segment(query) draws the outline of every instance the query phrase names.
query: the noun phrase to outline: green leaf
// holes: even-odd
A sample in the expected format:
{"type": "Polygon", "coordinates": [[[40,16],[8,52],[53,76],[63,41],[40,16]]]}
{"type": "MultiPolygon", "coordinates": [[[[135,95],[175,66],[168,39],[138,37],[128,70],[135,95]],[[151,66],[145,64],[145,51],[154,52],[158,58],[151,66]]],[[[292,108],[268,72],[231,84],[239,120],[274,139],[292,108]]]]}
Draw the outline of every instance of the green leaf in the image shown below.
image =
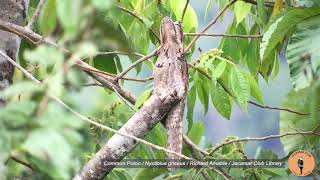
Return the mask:
{"type": "Polygon", "coordinates": [[[260,58],[258,53],[259,44],[259,40],[253,39],[252,39],[249,44],[249,47],[247,51],[247,57],[246,55],[247,65],[249,70],[251,74],[255,76],[257,75],[259,70],[260,58]]]}
{"type": "Polygon", "coordinates": [[[257,8],[258,14],[260,19],[263,24],[263,26],[266,26],[268,20],[266,11],[265,0],[257,0],[257,8]]]}
{"type": "Polygon", "coordinates": [[[102,71],[107,72],[114,74],[118,73],[117,72],[116,63],[117,55],[101,55],[94,57],[93,62],[93,66],[98,69],[102,71]]]}
{"type": "Polygon", "coordinates": [[[192,86],[189,91],[187,95],[187,112],[188,128],[188,132],[190,131],[193,125],[193,114],[196,98],[196,87],[194,86],[192,86]]]}
{"type": "Polygon", "coordinates": [[[320,84],[318,81],[317,83],[313,85],[312,95],[311,108],[310,106],[311,111],[312,121],[317,121],[318,118],[319,120],[320,114],[320,84]]]}
{"type": "Polygon", "coordinates": [[[27,140],[23,143],[22,148],[30,154],[31,156],[29,160],[40,170],[47,173],[52,179],[70,179],[71,177],[69,173],[74,163],[72,159],[72,150],[69,144],[59,132],[54,130],[46,129],[39,129],[34,131],[28,136],[27,140]]]}
{"type": "Polygon", "coordinates": [[[62,26],[65,30],[66,31],[68,36],[70,37],[74,37],[76,35],[80,28],[80,23],[81,15],[80,13],[82,12],[81,8],[82,4],[82,0],[56,0],[57,15],[59,20],[60,21],[62,26]]]}
{"type": "Polygon", "coordinates": [[[281,16],[273,23],[269,26],[268,30],[264,33],[260,47],[260,58],[263,60],[269,55],[279,42],[281,42],[289,31],[293,27],[298,23],[301,22],[307,18],[320,14],[320,8],[316,7],[311,7],[313,8],[296,8],[290,9],[281,16]]]}
{"type": "MultiPolygon", "coordinates": [[[[191,30],[193,30],[197,29],[198,25],[197,15],[193,9],[190,4],[189,4],[185,13],[183,28],[184,32],[191,32],[191,30]]],[[[186,0],[167,0],[169,1],[165,3],[169,3],[170,8],[171,8],[175,15],[177,20],[181,20],[182,15],[184,6],[186,4],[186,0]]]]}
{"type": "Polygon", "coordinates": [[[246,3],[243,1],[238,1],[235,3],[234,10],[237,22],[237,25],[243,21],[245,17],[249,14],[251,8],[251,4],[247,3],[246,3]]]}
{"type": "Polygon", "coordinates": [[[315,16],[310,18],[309,18],[298,24],[296,30],[293,35],[290,39],[287,48],[286,58],[289,65],[290,71],[290,78],[293,85],[296,90],[302,89],[309,86],[314,80],[314,75],[320,67],[320,43],[319,45],[320,39],[320,26],[319,22],[320,20],[320,16],[315,16]]]}
{"type": "Polygon", "coordinates": [[[227,119],[230,119],[230,117],[232,105],[230,101],[229,96],[221,86],[222,85],[218,84],[215,86],[214,87],[213,82],[210,90],[212,103],[213,103],[216,109],[221,115],[227,119]]]}
{"type": "Polygon", "coordinates": [[[204,107],[205,115],[208,111],[209,97],[207,90],[208,90],[209,92],[209,88],[207,89],[204,87],[203,86],[205,85],[198,83],[196,85],[197,94],[199,99],[201,103],[204,107]]]}
{"type": "MultiPolygon", "coordinates": [[[[280,111],[280,134],[291,132],[296,132],[296,128],[300,131],[311,131],[320,123],[320,119],[312,120],[310,116],[304,115],[300,115],[284,111],[280,111]]],[[[310,113],[311,92],[311,88],[307,88],[297,92],[293,90],[287,95],[282,105],[282,108],[285,108],[302,113],[310,113]]],[[[311,145],[316,142],[318,138],[314,136],[304,136],[299,135],[295,136],[289,136],[281,138],[281,142],[283,143],[284,148],[287,153],[294,151],[301,148],[304,145],[311,143],[311,145]]]]}
{"type": "Polygon", "coordinates": [[[259,86],[257,81],[251,74],[247,73],[245,74],[247,79],[248,79],[250,86],[250,90],[251,96],[255,98],[259,103],[263,104],[264,102],[262,92],[259,86]]]}
{"type": "Polygon", "coordinates": [[[150,88],[150,89],[145,90],[142,94],[137,100],[134,106],[134,107],[138,109],[139,108],[140,108],[147,99],[151,96],[153,89],[154,88],[150,88]]]}
{"type": "Polygon", "coordinates": [[[55,28],[57,24],[57,15],[55,3],[55,0],[49,0],[47,1],[46,1],[42,11],[39,17],[38,24],[39,22],[39,29],[43,36],[46,36],[50,34],[55,28]]]}
{"type": "Polygon", "coordinates": [[[219,78],[223,73],[226,67],[226,61],[221,61],[212,71],[212,79],[215,80],[219,78]]]}
{"type": "Polygon", "coordinates": [[[250,86],[248,80],[245,76],[243,72],[238,67],[234,67],[231,71],[231,75],[230,80],[232,89],[240,105],[245,112],[247,108],[247,101],[249,100],[250,96],[250,86]]]}
{"type": "Polygon", "coordinates": [[[205,128],[203,122],[194,122],[194,123],[191,129],[187,134],[190,139],[196,144],[198,144],[200,141],[203,135],[205,128]]]}

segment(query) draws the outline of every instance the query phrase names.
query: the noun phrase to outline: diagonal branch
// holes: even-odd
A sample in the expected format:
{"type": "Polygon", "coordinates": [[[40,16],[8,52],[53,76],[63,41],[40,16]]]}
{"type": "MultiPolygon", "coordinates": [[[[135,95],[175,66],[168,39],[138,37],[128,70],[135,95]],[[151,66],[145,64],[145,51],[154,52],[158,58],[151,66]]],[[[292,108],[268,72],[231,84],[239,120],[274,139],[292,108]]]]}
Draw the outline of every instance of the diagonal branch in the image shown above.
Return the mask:
{"type": "Polygon", "coordinates": [[[159,49],[157,49],[153,51],[147,55],[141,58],[133,63],[126,69],[121,72],[118,76],[114,78],[115,83],[116,82],[120,79],[127,73],[137,65],[143,62],[156,55],[158,50],[159,49]]]}
{"type": "MultiPolygon", "coordinates": [[[[174,154],[180,157],[188,160],[192,160],[193,159],[182,154],[177,153],[173,151],[167,150],[167,149],[157,145],[151,143],[145,140],[139,138],[133,135],[131,135],[127,133],[120,130],[120,131],[115,130],[107,126],[101,124],[86,117],[73,109],[56,96],[50,95],[50,99],[51,98],[77,116],[82,120],[83,120],[100,128],[114,133],[131,139],[137,142],[139,142],[159,150],[174,154]]],[[[42,83],[31,74],[17,63],[4,53],[0,50],[0,55],[10,62],[10,63],[21,71],[22,71],[25,76],[31,80],[36,83],[40,84],[42,83]]],[[[158,102],[162,100],[154,98],[154,101],[158,102]]],[[[164,109],[168,109],[169,108],[163,107],[164,109]]],[[[149,114],[150,117],[153,114],[149,114]]],[[[143,116],[142,118],[147,118],[143,116]]]]}
{"type": "Polygon", "coordinates": [[[187,0],[185,5],[183,11],[181,19],[181,22],[183,22],[186,11],[190,0],[187,0]]]}
{"type": "Polygon", "coordinates": [[[218,37],[222,37],[237,38],[260,38],[263,36],[261,35],[251,35],[235,34],[222,34],[206,33],[184,33],[185,36],[205,36],[218,37]]]}
{"type": "Polygon", "coordinates": [[[26,27],[30,29],[32,29],[34,24],[37,20],[41,13],[41,11],[43,8],[46,1],[47,0],[40,0],[36,9],[34,13],[26,27]]]}
{"type": "MultiPolygon", "coordinates": [[[[217,22],[220,17],[222,17],[222,16],[230,6],[234,4],[237,0],[231,0],[218,14],[205,28],[201,31],[201,33],[205,33],[209,28],[217,22]]],[[[193,44],[194,44],[196,40],[198,40],[200,36],[198,35],[194,37],[189,44],[185,49],[185,52],[188,52],[191,48],[193,44]]]]}

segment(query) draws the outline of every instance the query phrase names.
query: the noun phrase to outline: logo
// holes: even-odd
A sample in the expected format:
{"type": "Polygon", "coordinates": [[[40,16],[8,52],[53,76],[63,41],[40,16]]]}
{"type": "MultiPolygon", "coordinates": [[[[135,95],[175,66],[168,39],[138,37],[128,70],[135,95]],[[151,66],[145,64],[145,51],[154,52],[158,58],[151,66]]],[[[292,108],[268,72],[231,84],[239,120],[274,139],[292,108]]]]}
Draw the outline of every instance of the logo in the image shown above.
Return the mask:
{"type": "Polygon", "coordinates": [[[298,150],[291,154],[288,161],[288,165],[291,172],[295,174],[297,176],[307,176],[310,174],[311,174],[315,167],[315,160],[313,155],[307,151],[303,150],[298,150]]]}

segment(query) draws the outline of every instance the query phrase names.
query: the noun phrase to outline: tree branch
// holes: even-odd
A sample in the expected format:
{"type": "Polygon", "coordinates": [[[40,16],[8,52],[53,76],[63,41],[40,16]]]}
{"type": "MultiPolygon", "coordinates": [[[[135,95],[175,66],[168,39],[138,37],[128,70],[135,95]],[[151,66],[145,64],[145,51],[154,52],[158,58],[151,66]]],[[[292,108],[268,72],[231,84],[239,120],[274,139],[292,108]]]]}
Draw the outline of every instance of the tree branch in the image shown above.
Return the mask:
{"type": "Polygon", "coordinates": [[[205,33],[184,33],[185,36],[204,36],[219,37],[223,37],[238,38],[260,38],[263,36],[261,35],[250,35],[234,34],[221,34],[205,33]]]}
{"type": "MultiPolygon", "coordinates": [[[[201,31],[201,33],[205,33],[209,28],[217,22],[220,17],[222,17],[222,16],[230,6],[234,4],[237,0],[231,0],[218,14],[205,28],[201,31]]],[[[195,42],[200,36],[198,35],[194,37],[189,44],[185,49],[185,52],[188,52],[191,48],[192,46],[195,42]]]]}
{"type": "Polygon", "coordinates": [[[34,171],[35,171],[35,169],[32,165],[31,163],[24,161],[12,155],[10,155],[9,159],[6,161],[9,161],[11,159],[16,162],[34,171]]]}
{"type": "Polygon", "coordinates": [[[159,49],[157,49],[153,51],[147,55],[141,58],[133,63],[126,69],[121,72],[118,76],[114,78],[115,83],[116,82],[120,79],[127,73],[137,65],[143,62],[156,55],[158,50],[159,49]]]}
{"type": "Polygon", "coordinates": [[[184,18],[188,5],[190,0],[187,0],[185,5],[183,11],[181,19],[182,24],[184,19],[184,18]]]}
{"type": "MultiPolygon", "coordinates": [[[[142,143],[146,145],[165,152],[174,154],[184,159],[193,160],[193,158],[188,157],[182,154],[174,152],[160,146],[151,143],[138,137],[144,136],[148,131],[152,127],[165,116],[165,112],[169,111],[168,106],[172,105],[176,101],[174,98],[166,100],[164,104],[161,99],[157,98],[156,96],[152,96],[145,104],[148,104],[142,107],[134,116],[130,118],[126,124],[118,131],[113,129],[109,127],[96,122],[86,117],[73,109],[56,96],[50,95],[50,99],[51,98],[77,116],[81,119],[102,129],[112,132],[116,134],[108,142],[108,144],[115,144],[111,147],[108,147],[110,151],[114,150],[118,150],[118,148],[123,148],[122,151],[124,150],[126,152],[120,152],[120,156],[124,153],[128,153],[129,150],[119,146],[121,144],[117,144],[118,140],[126,137],[126,143],[130,141],[132,145],[138,142],[142,143]],[[159,106],[157,108],[153,107],[154,103],[159,106]],[[153,124],[147,124],[142,122],[147,122],[153,124]],[[131,129],[132,127],[136,127],[136,129],[131,129]],[[139,123],[139,127],[135,126],[139,123]],[[144,112],[145,109],[148,112],[144,112]],[[138,135],[133,134],[137,133],[138,135]]],[[[36,83],[40,84],[42,83],[26,70],[9,57],[4,53],[0,51],[0,55],[7,59],[11,64],[23,72],[24,75],[36,83]]],[[[119,159],[112,156],[111,159],[119,159]]],[[[106,158],[102,158],[102,160],[108,159],[107,156],[106,158]]],[[[102,149],[98,152],[106,151],[102,149]]],[[[169,95],[170,98],[175,96],[169,95]]],[[[99,162],[97,165],[101,165],[99,162]]]]}
{"type": "Polygon", "coordinates": [[[283,134],[275,135],[271,135],[263,137],[245,138],[232,140],[225,142],[221,144],[220,144],[213,149],[212,150],[210,153],[210,155],[211,155],[219,149],[224,146],[229,144],[238,142],[253,141],[262,141],[270,139],[279,138],[285,137],[285,136],[302,135],[307,135],[320,136],[320,133],[317,133],[313,131],[306,131],[302,132],[290,132],[283,134]]]}
{"type": "Polygon", "coordinates": [[[32,29],[34,24],[37,20],[41,13],[41,11],[43,8],[46,1],[47,0],[39,0],[38,6],[37,7],[27,26],[26,27],[30,29],[32,29]]]}

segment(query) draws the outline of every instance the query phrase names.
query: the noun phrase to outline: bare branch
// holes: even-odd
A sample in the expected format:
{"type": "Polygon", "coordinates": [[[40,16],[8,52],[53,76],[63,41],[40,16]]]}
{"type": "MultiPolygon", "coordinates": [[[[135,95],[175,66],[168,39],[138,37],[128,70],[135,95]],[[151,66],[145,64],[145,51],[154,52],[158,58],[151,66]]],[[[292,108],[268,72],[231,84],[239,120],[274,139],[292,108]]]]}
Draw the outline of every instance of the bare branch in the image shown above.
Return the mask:
{"type": "MultiPolygon", "coordinates": [[[[234,4],[237,0],[231,0],[218,14],[205,28],[201,31],[201,33],[205,33],[209,28],[217,22],[220,17],[222,17],[222,16],[230,6],[234,4]]],[[[185,48],[185,52],[188,52],[190,50],[192,46],[195,42],[200,36],[195,36],[191,41],[187,47],[185,48]]]]}
{"type": "Polygon", "coordinates": [[[258,107],[263,108],[275,110],[286,111],[290,113],[293,113],[299,115],[311,115],[308,113],[303,113],[288,109],[289,108],[283,108],[273,107],[265,105],[261,105],[257,103],[250,101],[247,102],[258,107]]]}
{"type": "Polygon", "coordinates": [[[115,78],[114,79],[115,82],[122,78],[122,77],[137,65],[143,62],[156,55],[158,50],[157,49],[153,51],[147,55],[143,57],[131,64],[128,68],[124,70],[115,78]]]}
{"type": "MultiPolygon", "coordinates": [[[[145,24],[144,20],[138,15],[134,12],[130,10],[120,6],[114,6],[121,10],[131,15],[137,19],[143,24],[145,24]]],[[[157,39],[159,43],[160,42],[160,38],[157,34],[155,30],[151,27],[150,28],[150,29],[157,39]]]]}
{"type": "Polygon", "coordinates": [[[246,138],[231,140],[218,145],[210,152],[210,156],[211,155],[219,149],[224,146],[230,144],[238,142],[255,141],[264,141],[269,139],[280,138],[288,136],[301,135],[307,135],[320,136],[320,133],[317,133],[313,131],[305,131],[303,132],[290,132],[283,134],[275,135],[271,135],[263,137],[246,138]]]}
{"type": "Polygon", "coordinates": [[[27,162],[16,157],[12,155],[10,155],[9,159],[6,161],[9,161],[11,159],[16,162],[34,171],[35,171],[35,169],[32,165],[31,163],[27,162]]]}
{"type": "MultiPolygon", "coordinates": [[[[98,70],[97,69],[92,67],[84,62],[80,60],[77,60],[75,66],[76,66],[86,72],[95,79],[106,87],[112,90],[113,88],[117,89],[118,92],[130,102],[135,102],[136,98],[133,94],[117,84],[113,83],[113,78],[105,75],[101,74],[102,71],[98,70]],[[100,72],[100,74],[98,73],[96,72],[100,72]]],[[[31,42],[37,45],[41,43],[45,43],[49,45],[53,46],[61,50],[66,53],[72,53],[67,49],[65,48],[60,46],[54,42],[48,39],[43,37],[38,34],[27,28],[10,23],[0,20],[0,29],[17,34],[18,35],[25,38],[31,42]]]]}
{"type": "Polygon", "coordinates": [[[183,11],[181,19],[181,22],[183,22],[186,11],[190,0],[187,0],[185,5],[183,11]]]}
{"type": "Polygon", "coordinates": [[[263,36],[261,35],[250,35],[234,34],[221,34],[205,33],[184,33],[184,35],[189,36],[204,36],[219,37],[223,37],[238,38],[260,38],[263,36]]]}
{"type": "Polygon", "coordinates": [[[44,5],[46,1],[47,0],[40,0],[36,9],[27,26],[26,27],[30,29],[32,29],[34,24],[37,20],[41,13],[41,9],[42,10],[44,5]]]}
{"type": "Polygon", "coordinates": [[[183,139],[185,143],[193,149],[197,150],[198,151],[204,155],[207,156],[211,154],[205,151],[200,149],[197,145],[193,143],[191,139],[190,140],[186,134],[183,134],[183,139]]]}

